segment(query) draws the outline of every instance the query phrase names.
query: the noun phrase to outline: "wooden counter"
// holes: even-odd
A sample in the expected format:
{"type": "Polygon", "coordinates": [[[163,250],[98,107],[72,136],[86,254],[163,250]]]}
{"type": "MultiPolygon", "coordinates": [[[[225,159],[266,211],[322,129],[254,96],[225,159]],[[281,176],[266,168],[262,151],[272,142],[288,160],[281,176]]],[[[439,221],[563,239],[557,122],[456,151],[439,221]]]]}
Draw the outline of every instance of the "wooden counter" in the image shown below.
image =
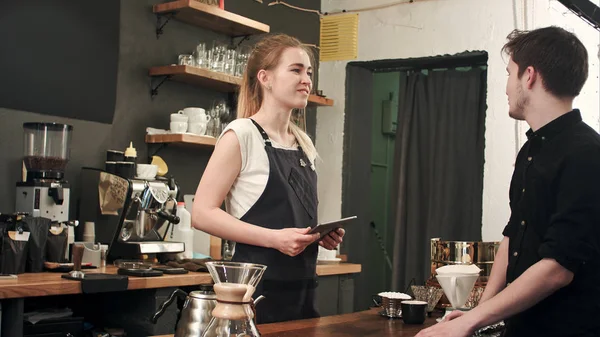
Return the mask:
{"type": "Polygon", "coordinates": [[[317,264],[317,269],[316,271],[318,276],[325,276],[338,275],[349,274],[360,273],[362,269],[360,264],[344,263],[340,263],[336,264],[317,264]]]}
{"type": "MultiPolygon", "coordinates": [[[[0,299],[21,298],[57,295],[77,294],[81,293],[80,282],[61,278],[62,273],[55,273],[45,272],[43,273],[31,273],[19,274],[17,279],[9,280],[0,280],[0,299]]],[[[189,272],[191,273],[180,275],[165,275],[158,277],[129,277],[128,286],[128,290],[187,286],[205,283],[211,283],[212,279],[208,273],[203,273],[189,272]]],[[[342,263],[340,264],[317,265],[317,275],[324,276],[359,273],[361,270],[361,265],[357,264],[342,263]]],[[[112,265],[105,268],[83,270],[87,273],[103,273],[116,274],[118,269],[112,265]]]]}
{"type": "MultiPolygon", "coordinates": [[[[257,326],[262,336],[267,337],[283,336],[288,337],[315,337],[319,336],[338,337],[365,336],[382,336],[413,337],[421,330],[432,325],[436,324],[435,318],[427,318],[424,324],[418,325],[405,325],[401,319],[389,319],[381,316],[377,313],[380,308],[348,314],[311,319],[261,325],[257,326]]],[[[174,335],[155,336],[158,337],[171,337],[174,335]]]]}
{"type": "MultiPolygon", "coordinates": [[[[81,293],[80,282],[61,278],[62,273],[46,272],[41,273],[31,273],[19,274],[17,279],[13,280],[0,280],[0,299],[34,297],[56,295],[77,294],[81,293]]],[[[186,286],[212,282],[211,276],[207,273],[191,273],[179,275],[165,275],[158,277],[129,277],[128,286],[128,290],[186,286]]],[[[87,273],[101,273],[116,274],[118,269],[112,265],[105,268],[83,270],[87,273]]]]}

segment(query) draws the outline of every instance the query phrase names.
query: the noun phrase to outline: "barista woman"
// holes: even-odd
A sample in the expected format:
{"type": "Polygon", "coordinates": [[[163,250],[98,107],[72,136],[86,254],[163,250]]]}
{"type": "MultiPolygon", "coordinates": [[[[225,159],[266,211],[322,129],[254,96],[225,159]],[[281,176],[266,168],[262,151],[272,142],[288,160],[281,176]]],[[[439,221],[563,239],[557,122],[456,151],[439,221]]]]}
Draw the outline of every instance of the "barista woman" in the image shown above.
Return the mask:
{"type": "MultiPolygon", "coordinates": [[[[317,234],[309,234],[310,228],[317,225],[317,176],[315,170],[316,149],[307,134],[290,121],[292,110],[305,108],[312,85],[311,51],[295,38],[282,34],[269,36],[257,43],[249,58],[238,98],[238,119],[230,123],[219,138],[196,192],[191,221],[195,228],[237,243],[232,261],[265,264],[267,268],[254,296],[265,295],[266,299],[257,306],[257,323],[264,323],[318,317],[314,304],[314,291],[316,284],[317,234]],[[219,207],[225,200],[226,212],[219,207]]],[[[338,229],[319,241],[319,245],[331,250],[343,241],[344,229],[338,229]]]]}

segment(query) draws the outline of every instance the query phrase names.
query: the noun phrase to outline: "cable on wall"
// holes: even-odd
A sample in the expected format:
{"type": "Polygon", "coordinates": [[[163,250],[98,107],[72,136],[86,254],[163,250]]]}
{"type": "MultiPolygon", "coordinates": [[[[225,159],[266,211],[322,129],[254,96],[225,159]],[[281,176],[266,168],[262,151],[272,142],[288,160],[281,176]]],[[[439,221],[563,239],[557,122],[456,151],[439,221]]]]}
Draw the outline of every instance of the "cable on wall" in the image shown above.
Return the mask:
{"type": "Polygon", "coordinates": [[[356,9],[348,10],[344,10],[337,12],[326,12],[324,13],[319,10],[304,8],[292,5],[285,2],[285,1],[276,0],[268,4],[268,6],[282,5],[293,9],[305,12],[313,13],[320,16],[340,14],[353,13],[363,12],[377,10],[388,8],[400,5],[409,4],[417,2],[431,1],[433,0],[408,0],[398,1],[387,4],[356,9]]]}

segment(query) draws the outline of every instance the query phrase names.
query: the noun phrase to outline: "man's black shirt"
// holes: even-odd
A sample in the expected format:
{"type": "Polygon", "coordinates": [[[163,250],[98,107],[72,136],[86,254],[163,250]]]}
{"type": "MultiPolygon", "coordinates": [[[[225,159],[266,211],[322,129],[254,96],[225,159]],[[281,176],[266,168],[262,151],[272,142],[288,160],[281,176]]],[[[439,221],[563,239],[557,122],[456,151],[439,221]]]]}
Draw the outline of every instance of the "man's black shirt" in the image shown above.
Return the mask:
{"type": "MultiPolygon", "coordinates": [[[[509,237],[509,251],[506,283],[512,282],[538,261],[545,258],[553,259],[575,274],[572,282],[529,309],[506,320],[508,336],[600,336],[600,135],[583,122],[579,110],[573,110],[549,123],[535,132],[527,131],[528,140],[518,154],[510,187],[510,199],[511,217],[502,234],[509,237]]],[[[539,279],[537,283],[542,288],[547,280],[539,279]]]]}

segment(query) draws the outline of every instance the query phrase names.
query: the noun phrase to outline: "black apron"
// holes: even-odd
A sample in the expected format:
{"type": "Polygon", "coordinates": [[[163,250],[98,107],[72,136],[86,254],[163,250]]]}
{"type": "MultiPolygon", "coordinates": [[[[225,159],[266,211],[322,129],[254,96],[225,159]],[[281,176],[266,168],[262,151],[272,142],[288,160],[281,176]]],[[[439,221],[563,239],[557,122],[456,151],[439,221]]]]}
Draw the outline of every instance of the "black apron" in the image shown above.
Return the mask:
{"type": "MultiPolygon", "coordinates": [[[[262,127],[251,119],[263,138],[269,163],[269,175],[265,189],[257,201],[240,220],[259,226],[272,229],[316,227],[317,223],[317,177],[313,167],[300,146],[297,151],[274,148],[268,136],[262,127]]],[[[319,245],[315,242],[307,247],[303,252],[294,257],[289,256],[273,249],[239,243],[236,244],[232,261],[265,264],[267,268],[253,298],[263,295],[267,297],[256,306],[257,314],[256,320],[258,324],[319,317],[314,301],[315,289],[317,285],[316,274],[316,263],[319,245]]]]}

